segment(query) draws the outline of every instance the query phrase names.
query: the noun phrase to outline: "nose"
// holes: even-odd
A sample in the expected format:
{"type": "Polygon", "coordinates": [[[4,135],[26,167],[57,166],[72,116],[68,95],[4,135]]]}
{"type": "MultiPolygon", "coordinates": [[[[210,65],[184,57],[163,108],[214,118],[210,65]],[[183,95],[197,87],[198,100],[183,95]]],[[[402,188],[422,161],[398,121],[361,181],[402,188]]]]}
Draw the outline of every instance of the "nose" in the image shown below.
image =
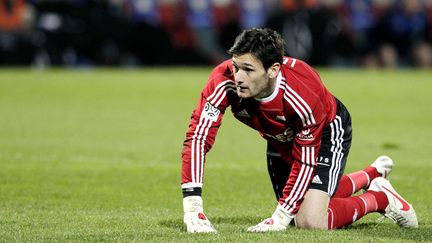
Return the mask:
{"type": "Polygon", "coordinates": [[[245,78],[244,77],[245,74],[244,71],[240,70],[238,72],[234,74],[235,80],[236,80],[236,84],[240,84],[244,83],[245,78]]]}

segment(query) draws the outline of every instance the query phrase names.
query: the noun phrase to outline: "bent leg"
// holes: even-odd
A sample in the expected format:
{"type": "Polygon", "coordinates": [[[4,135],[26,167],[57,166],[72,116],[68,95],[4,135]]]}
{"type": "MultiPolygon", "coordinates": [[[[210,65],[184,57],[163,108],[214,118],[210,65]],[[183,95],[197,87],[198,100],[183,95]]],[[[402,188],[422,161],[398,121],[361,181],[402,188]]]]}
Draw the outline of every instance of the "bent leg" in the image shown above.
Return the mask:
{"type": "Polygon", "coordinates": [[[387,198],[383,192],[368,191],[360,196],[355,196],[344,198],[331,198],[328,209],[328,229],[338,229],[343,228],[350,225],[361,218],[365,215],[372,212],[378,212],[383,213],[388,204],[387,198]]]}
{"type": "Polygon", "coordinates": [[[349,197],[363,188],[367,188],[372,180],[377,177],[382,176],[375,171],[377,170],[369,165],[365,169],[345,175],[343,175],[339,183],[338,188],[333,196],[335,198],[344,198],[349,197]]]}
{"type": "Polygon", "coordinates": [[[383,213],[388,205],[388,201],[386,195],[382,192],[369,191],[359,196],[355,196],[344,198],[330,198],[328,194],[322,191],[311,189],[306,194],[303,202],[295,218],[295,223],[297,227],[304,229],[339,229],[350,225],[361,218],[365,215],[372,212],[378,212],[383,213]]]}
{"type": "Polygon", "coordinates": [[[328,215],[327,211],[329,206],[330,199],[337,189],[345,167],[351,144],[352,135],[351,120],[350,115],[342,103],[337,100],[338,110],[337,115],[334,121],[324,128],[321,140],[321,145],[318,156],[316,173],[313,179],[296,216],[296,223],[297,227],[307,229],[328,229],[328,215]]]}
{"type": "Polygon", "coordinates": [[[387,156],[379,156],[373,163],[362,170],[345,175],[343,175],[339,183],[338,188],[333,196],[335,198],[343,198],[348,197],[362,189],[368,188],[372,180],[378,177],[386,178],[391,173],[394,163],[392,159],[387,156]]]}
{"type": "Polygon", "coordinates": [[[327,212],[329,205],[330,200],[330,196],[326,193],[322,191],[318,190],[310,189],[306,194],[298,212],[295,218],[295,222],[297,227],[304,229],[328,229],[328,219],[327,212]]]}

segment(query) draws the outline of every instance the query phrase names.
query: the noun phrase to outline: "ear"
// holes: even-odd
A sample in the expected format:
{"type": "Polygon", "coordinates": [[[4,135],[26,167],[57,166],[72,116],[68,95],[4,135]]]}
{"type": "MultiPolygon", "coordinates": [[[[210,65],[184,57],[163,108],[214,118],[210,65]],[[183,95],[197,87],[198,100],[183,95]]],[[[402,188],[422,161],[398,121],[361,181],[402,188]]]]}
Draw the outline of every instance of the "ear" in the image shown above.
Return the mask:
{"type": "Polygon", "coordinates": [[[274,63],[273,65],[268,68],[267,73],[269,77],[269,78],[273,79],[276,78],[280,70],[281,66],[281,64],[279,63],[274,63]]]}

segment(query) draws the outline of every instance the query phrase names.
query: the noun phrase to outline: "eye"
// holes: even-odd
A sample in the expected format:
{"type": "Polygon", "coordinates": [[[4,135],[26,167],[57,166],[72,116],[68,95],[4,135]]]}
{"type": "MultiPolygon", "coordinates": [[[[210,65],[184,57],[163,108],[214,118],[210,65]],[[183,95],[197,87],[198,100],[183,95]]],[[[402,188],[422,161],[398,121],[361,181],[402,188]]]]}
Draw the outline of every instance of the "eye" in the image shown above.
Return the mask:
{"type": "Polygon", "coordinates": [[[239,69],[238,68],[236,65],[233,65],[234,72],[237,73],[239,69]]]}
{"type": "Polygon", "coordinates": [[[252,69],[248,68],[244,68],[244,71],[249,72],[255,71],[252,69]]]}

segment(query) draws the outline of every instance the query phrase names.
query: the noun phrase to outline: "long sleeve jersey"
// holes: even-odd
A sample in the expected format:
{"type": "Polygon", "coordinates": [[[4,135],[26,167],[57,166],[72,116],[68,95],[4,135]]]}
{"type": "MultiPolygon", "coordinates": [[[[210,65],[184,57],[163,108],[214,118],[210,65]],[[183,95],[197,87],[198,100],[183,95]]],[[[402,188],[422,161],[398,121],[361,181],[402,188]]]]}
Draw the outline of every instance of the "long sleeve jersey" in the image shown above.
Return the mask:
{"type": "Polygon", "coordinates": [[[203,90],[199,101],[193,113],[183,146],[182,157],[182,188],[197,187],[202,187],[206,154],[212,147],[226,109],[230,107],[233,114],[238,120],[256,130],[278,151],[285,162],[291,165],[291,171],[279,202],[288,212],[294,214],[298,211],[299,207],[315,173],[317,159],[323,128],[330,124],[336,117],[336,103],[334,98],[325,87],[316,71],[304,62],[290,57],[284,57],[281,69],[276,80],[276,87],[273,93],[268,97],[261,99],[254,98],[242,99],[237,96],[232,61],[228,60],[217,66],[212,72],[203,90]]]}

